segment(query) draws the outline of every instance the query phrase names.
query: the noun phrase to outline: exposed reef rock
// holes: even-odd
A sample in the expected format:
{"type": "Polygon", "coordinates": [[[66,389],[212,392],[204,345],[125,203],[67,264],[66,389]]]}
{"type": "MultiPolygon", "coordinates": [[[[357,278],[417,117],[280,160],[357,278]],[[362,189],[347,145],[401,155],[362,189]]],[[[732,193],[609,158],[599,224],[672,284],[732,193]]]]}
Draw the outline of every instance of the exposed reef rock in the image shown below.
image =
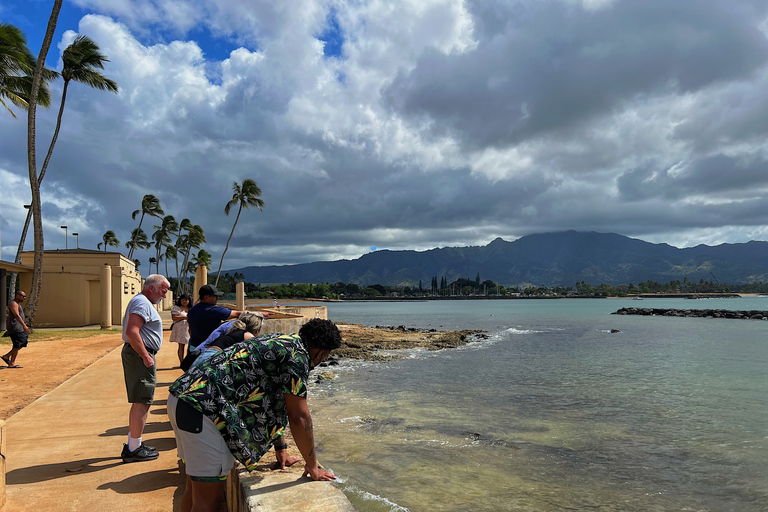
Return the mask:
{"type": "Polygon", "coordinates": [[[436,350],[459,347],[471,342],[488,337],[480,330],[438,331],[430,329],[407,328],[403,326],[395,327],[387,327],[377,326],[373,328],[355,324],[336,323],[342,334],[342,348],[334,350],[329,360],[323,364],[333,365],[340,358],[348,358],[375,361],[382,361],[398,357],[390,353],[381,353],[385,351],[419,348],[430,350],[436,350]]]}
{"type": "Polygon", "coordinates": [[[716,309],[676,309],[654,308],[642,308],[631,307],[627,308],[622,308],[611,314],[623,315],[662,316],[675,317],[708,318],[741,319],[753,320],[768,320],[768,311],[761,311],[757,310],[743,311],[716,309]]]}

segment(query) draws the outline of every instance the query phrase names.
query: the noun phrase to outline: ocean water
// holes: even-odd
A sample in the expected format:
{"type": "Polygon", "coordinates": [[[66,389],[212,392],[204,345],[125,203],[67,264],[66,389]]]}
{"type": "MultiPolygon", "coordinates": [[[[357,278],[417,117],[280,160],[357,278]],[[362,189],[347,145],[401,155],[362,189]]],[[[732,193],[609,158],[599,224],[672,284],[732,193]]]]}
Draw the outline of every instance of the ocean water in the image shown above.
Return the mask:
{"type": "Polygon", "coordinates": [[[439,351],[407,351],[402,358],[384,363],[350,363],[334,368],[338,378],[311,386],[310,397],[320,461],[339,475],[339,484],[359,511],[621,511],[766,511],[768,502],[768,321],[625,316],[609,315],[622,306],[768,310],[768,298],[692,300],[662,299],[451,301],[384,303],[335,303],[328,305],[331,320],[376,325],[487,330],[489,338],[458,349],[439,351]]]}

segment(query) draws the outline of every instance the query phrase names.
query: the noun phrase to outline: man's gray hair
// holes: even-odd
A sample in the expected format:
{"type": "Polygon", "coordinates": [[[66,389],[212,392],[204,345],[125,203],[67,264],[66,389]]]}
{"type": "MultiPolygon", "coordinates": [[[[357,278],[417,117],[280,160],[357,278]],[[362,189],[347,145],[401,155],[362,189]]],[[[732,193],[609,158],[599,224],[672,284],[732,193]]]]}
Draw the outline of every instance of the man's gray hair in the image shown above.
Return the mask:
{"type": "Polygon", "coordinates": [[[170,283],[166,277],[162,275],[158,274],[152,274],[146,278],[143,289],[149,288],[151,287],[157,289],[164,283],[170,286],[170,283]]]}

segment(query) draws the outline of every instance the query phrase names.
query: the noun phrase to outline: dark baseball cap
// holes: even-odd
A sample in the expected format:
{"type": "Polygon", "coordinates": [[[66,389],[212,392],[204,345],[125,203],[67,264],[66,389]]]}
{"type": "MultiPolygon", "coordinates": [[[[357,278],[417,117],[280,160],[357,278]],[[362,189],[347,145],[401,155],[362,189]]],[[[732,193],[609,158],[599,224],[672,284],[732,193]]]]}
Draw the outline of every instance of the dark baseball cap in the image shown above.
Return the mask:
{"type": "Polygon", "coordinates": [[[220,297],[224,295],[224,293],[217,290],[214,286],[210,285],[203,285],[199,290],[199,297],[202,298],[206,296],[215,296],[220,297]]]}

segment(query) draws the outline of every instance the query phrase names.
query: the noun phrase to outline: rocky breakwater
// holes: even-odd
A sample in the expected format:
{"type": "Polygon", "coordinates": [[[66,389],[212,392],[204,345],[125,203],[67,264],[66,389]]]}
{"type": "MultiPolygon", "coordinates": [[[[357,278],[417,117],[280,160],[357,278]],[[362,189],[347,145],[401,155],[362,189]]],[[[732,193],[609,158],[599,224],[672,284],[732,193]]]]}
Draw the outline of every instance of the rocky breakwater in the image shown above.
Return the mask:
{"type": "Polygon", "coordinates": [[[741,319],[754,320],[768,320],[768,311],[752,310],[746,311],[715,309],[675,309],[627,307],[618,310],[611,314],[620,315],[663,316],[672,317],[709,318],[741,319]]]}

